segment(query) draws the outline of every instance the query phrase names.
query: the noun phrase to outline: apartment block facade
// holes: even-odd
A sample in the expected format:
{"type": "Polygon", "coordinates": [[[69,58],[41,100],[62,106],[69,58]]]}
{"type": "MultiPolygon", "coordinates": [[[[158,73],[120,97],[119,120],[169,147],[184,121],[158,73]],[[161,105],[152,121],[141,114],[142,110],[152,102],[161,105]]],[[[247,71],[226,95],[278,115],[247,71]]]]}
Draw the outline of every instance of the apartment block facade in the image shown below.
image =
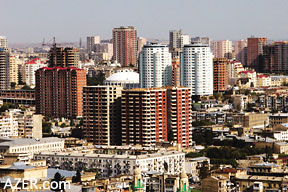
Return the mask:
{"type": "Polygon", "coordinates": [[[137,32],[135,28],[131,26],[127,27],[113,28],[113,58],[123,66],[127,66],[131,65],[136,66],[137,64],[137,32]]]}
{"type": "Polygon", "coordinates": [[[122,113],[122,145],[134,145],[139,144],[145,146],[155,146],[156,142],[167,141],[167,89],[154,88],[156,89],[136,89],[124,90],[122,93],[121,103],[122,113]]]}
{"type": "Polygon", "coordinates": [[[121,93],[123,88],[118,86],[88,86],[83,88],[83,119],[84,135],[88,142],[91,142],[96,145],[121,145],[121,118],[120,114],[121,108],[121,93]]]}
{"type": "Polygon", "coordinates": [[[55,67],[51,68],[47,67],[43,67],[36,71],[36,85],[35,89],[36,107],[36,113],[51,117],[75,117],[82,116],[83,105],[82,96],[82,91],[84,86],[86,86],[86,71],[84,70],[73,67],[64,68],[60,67],[55,67]]]}

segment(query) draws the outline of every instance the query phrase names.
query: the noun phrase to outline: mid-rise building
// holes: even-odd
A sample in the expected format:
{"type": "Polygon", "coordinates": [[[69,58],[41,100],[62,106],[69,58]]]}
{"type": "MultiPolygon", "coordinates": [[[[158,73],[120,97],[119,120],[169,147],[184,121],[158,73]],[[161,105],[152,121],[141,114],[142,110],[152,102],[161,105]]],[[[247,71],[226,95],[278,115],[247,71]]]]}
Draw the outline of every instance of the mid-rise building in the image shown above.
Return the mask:
{"type": "Polygon", "coordinates": [[[169,50],[167,46],[158,44],[150,44],[144,46],[140,54],[139,59],[140,84],[140,87],[143,88],[162,87],[171,85],[171,53],[169,53],[169,50]]]}
{"type": "Polygon", "coordinates": [[[82,96],[82,91],[84,86],[86,86],[86,71],[84,70],[73,67],[64,68],[60,67],[49,68],[44,66],[36,71],[36,85],[35,89],[36,107],[36,113],[51,117],[73,117],[82,116],[83,105],[82,96]]]}
{"type": "Polygon", "coordinates": [[[168,110],[167,109],[168,125],[168,138],[176,143],[181,145],[183,147],[188,147],[192,145],[192,104],[191,100],[192,96],[191,92],[191,88],[187,88],[169,87],[167,89],[167,100],[168,100],[167,104],[168,110]]]}
{"type": "Polygon", "coordinates": [[[185,45],[183,49],[181,60],[181,85],[185,87],[192,87],[192,95],[213,95],[213,56],[208,45],[200,44],[192,44],[190,45],[185,45]]]}
{"type": "Polygon", "coordinates": [[[100,36],[88,36],[87,39],[87,43],[86,41],[87,45],[87,51],[89,55],[92,51],[96,50],[94,48],[95,43],[96,44],[99,44],[100,42],[100,36]]]}
{"type": "Polygon", "coordinates": [[[123,88],[118,86],[88,86],[83,88],[83,125],[84,135],[88,142],[98,145],[121,145],[121,93],[123,88]]]}
{"type": "Polygon", "coordinates": [[[227,87],[229,83],[229,73],[228,69],[229,65],[229,60],[225,58],[215,58],[213,61],[213,88],[215,92],[221,92],[226,91],[228,87],[227,87]]]}
{"type": "Polygon", "coordinates": [[[129,65],[136,66],[137,64],[137,32],[135,28],[130,26],[128,27],[113,28],[113,54],[114,60],[116,60],[123,66],[131,66],[129,65]]]}
{"type": "Polygon", "coordinates": [[[138,37],[137,40],[137,53],[139,54],[142,50],[143,46],[147,44],[147,39],[142,37],[138,37]]]}
{"type": "Polygon", "coordinates": [[[184,45],[192,43],[190,41],[190,36],[185,34],[182,34],[182,30],[181,29],[179,30],[170,30],[169,33],[169,49],[172,54],[172,58],[178,57],[184,45]]]}
{"type": "Polygon", "coordinates": [[[74,67],[78,66],[79,60],[79,51],[77,48],[67,47],[57,47],[55,43],[54,46],[50,49],[49,54],[49,67],[74,67]]]}
{"type": "Polygon", "coordinates": [[[22,66],[21,73],[21,77],[22,81],[26,83],[26,85],[27,85],[31,87],[35,87],[35,74],[37,70],[43,67],[48,66],[42,62],[39,58],[35,58],[27,62],[22,66]]]}
{"type": "Polygon", "coordinates": [[[268,45],[264,46],[264,54],[263,52],[264,61],[263,72],[272,73],[286,73],[288,70],[288,42],[286,41],[283,41],[279,42],[274,42],[270,45],[268,45]]]}
{"type": "Polygon", "coordinates": [[[86,167],[90,167],[98,170],[102,177],[109,177],[118,176],[122,174],[132,175],[136,167],[139,167],[142,171],[149,172],[153,172],[173,174],[180,174],[184,168],[185,160],[185,154],[181,152],[177,151],[161,151],[154,153],[137,155],[124,153],[125,154],[94,154],[74,152],[42,152],[35,155],[35,159],[40,160],[46,160],[47,165],[51,167],[59,167],[62,169],[67,169],[67,165],[71,170],[75,170],[79,162],[86,167]],[[165,161],[168,167],[166,171],[164,166],[165,161]]]}
{"type": "Polygon", "coordinates": [[[96,62],[106,61],[110,61],[112,59],[113,55],[113,44],[111,43],[98,43],[100,44],[95,44],[94,47],[94,51],[95,53],[90,56],[94,59],[95,59],[96,62]]]}
{"type": "Polygon", "coordinates": [[[236,61],[240,62],[245,66],[247,66],[247,41],[245,40],[242,40],[234,42],[234,53],[236,61]]]}
{"type": "Polygon", "coordinates": [[[8,41],[6,37],[4,36],[0,36],[0,48],[7,49],[8,47],[8,41]]]}
{"type": "Polygon", "coordinates": [[[122,145],[134,145],[139,144],[145,146],[152,146],[156,144],[156,142],[167,141],[167,93],[166,89],[155,88],[153,89],[136,89],[124,90],[122,93],[122,99],[121,103],[122,113],[122,145]]]}
{"type": "Polygon", "coordinates": [[[18,118],[18,137],[23,138],[33,138],[38,139],[42,138],[42,122],[43,116],[38,114],[35,114],[34,111],[21,111],[17,114],[18,118]]]}
{"type": "Polygon", "coordinates": [[[209,46],[210,48],[210,38],[208,37],[192,37],[191,39],[191,43],[194,44],[205,44],[209,46]]]}
{"type": "Polygon", "coordinates": [[[13,83],[11,82],[18,84],[18,71],[17,58],[14,56],[10,56],[9,58],[9,62],[10,78],[10,83],[13,83]]]}
{"type": "Polygon", "coordinates": [[[232,59],[232,41],[226,40],[222,41],[217,41],[213,42],[213,54],[215,58],[223,58],[232,59]]]}
{"type": "Polygon", "coordinates": [[[64,139],[59,138],[55,137],[46,137],[48,138],[34,139],[22,138],[1,140],[0,145],[0,152],[1,154],[10,153],[24,153],[32,155],[36,153],[47,152],[51,151],[52,152],[58,152],[64,149],[64,139]]]}
{"type": "Polygon", "coordinates": [[[9,89],[10,87],[10,75],[9,58],[9,53],[7,49],[1,48],[0,49],[0,89],[9,89]]]}
{"type": "Polygon", "coordinates": [[[238,77],[241,78],[246,78],[247,80],[247,82],[249,87],[255,87],[259,86],[257,84],[257,75],[256,71],[241,71],[238,73],[238,77]]]}
{"type": "Polygon", "coordinates": [[[262,72],[263,70],[263,50],[264,44],[265,46],[267,42],[267,38],[262,38],[250,37],[252,38],[248,38],[248,42],[247,59],[247,65],[248,67],[253,68],[258,72],[262,72]]]}

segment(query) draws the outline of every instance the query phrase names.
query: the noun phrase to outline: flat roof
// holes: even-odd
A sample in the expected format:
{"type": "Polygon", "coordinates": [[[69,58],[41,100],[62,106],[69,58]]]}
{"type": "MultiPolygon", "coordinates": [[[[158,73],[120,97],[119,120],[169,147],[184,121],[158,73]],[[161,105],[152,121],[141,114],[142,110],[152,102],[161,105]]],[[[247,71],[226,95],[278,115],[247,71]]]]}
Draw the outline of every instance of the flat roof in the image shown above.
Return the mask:
{"type": "Polygon", "coordinates": [[[0,147],[7,147],[5,146],[11,147],[24,146],[28,145],[45,144],[43,143],[58,142],[63,141],[65,140],[60,138],[54,137],[46,137],[48,138],[35,139],[23,138],[19,138],[11,139],[8,141],[0,142],[0,147]]]}
{"type": "Polygon", "coordinates": [[[86,153],[70,152],[72,153],[66,152],[42,152],[36,155],[41,155],[45,156],[46,155],[51,156],[49,155],[58,156],[77,157],[81,157],[100,158],[104,158],[111,159],[109,158],[118,159],[126,159],[124,158],[131,159],[143,159],[159,157],[173,155],[184,155],[184,153],[177,151],[160,151],[156,153],[155,153],[139,155],[132,155],[126,154],[122,155],[106,154],[86,153]]]}

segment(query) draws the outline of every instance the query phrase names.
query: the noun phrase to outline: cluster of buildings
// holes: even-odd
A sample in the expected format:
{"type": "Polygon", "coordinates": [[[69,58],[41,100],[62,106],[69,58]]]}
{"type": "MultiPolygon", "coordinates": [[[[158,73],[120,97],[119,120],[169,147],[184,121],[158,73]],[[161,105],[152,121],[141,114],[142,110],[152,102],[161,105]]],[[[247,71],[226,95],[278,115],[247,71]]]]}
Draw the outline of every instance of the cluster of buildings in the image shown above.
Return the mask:
{"type": "Polygon", "coordinates": [[[288,101],[287,76],[272,74],[285,72],[288,59],[286,42],[275,42],[267,45],[267,39],[254,37],[234,42],[227,40],[213,42],[207,37],[191,37],[180,30],[169,31],[169,46],[162,42],[148,42],[145,38],[137,37],[137,31],[134,26],[114,28],[112,32],[113,40],[101,40],[99,36],[87,36],[87,49],[57,46],[55,42],[50,49],[38,53],[30,50],[24,56],[8,48],[7,38],[0,36],[0,96],[1,102],[21,105],[22,109],[8,109],[0,113],[0,187],[4,178],[14,174],[13,169],[24,175],[30,171],[40,180],[44,181],[52,178],[50,173],[61,172],[69,181],[76,174],[75,169],[82,175],[82,184],[75,182],[74,187],[106,191],[165,191],[182,192],[197,188],[203,192],[218,191],[285,191],[287,187],[286,159],[282,157],[288,154],[288,124],[287,105],[288,101]],[[209,158],[203,148],[212,148],[207,141],[202,147],[199,143],[199,138],[214,143],[237,141],[243,142],[260,151],[271,149],[274,154],[254,155],[237,159],[237,165],[218,165],[213,157],[209,158]],[[67,137],[74,130],[83,132],[84,141],[70,138],[42,137],[42,121],[44,116],[47,120],[64,118],[77,121],[77,128],[53,126],[52,134],[67,137]],[[203,156],[192,158],[184,155],[187,153],[198,154],[199,150],[203,156]],[[35,106],[35,111],[26,109],[30,105],[35,106]],[[98,82],[91,85],[91,79],[98,82]]]}

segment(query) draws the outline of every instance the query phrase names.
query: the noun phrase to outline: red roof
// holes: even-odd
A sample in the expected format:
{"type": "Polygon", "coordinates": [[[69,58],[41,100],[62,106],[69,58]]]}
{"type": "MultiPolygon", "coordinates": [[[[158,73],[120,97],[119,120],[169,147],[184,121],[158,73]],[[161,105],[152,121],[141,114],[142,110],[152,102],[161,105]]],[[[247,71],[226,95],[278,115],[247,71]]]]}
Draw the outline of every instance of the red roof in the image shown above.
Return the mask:
{"type": "Polygon", "coordinates": [[[35,58],[25,63],[26,64],[37,64],[36,60],[37,61],[41,63],[44,63],[42,62],[41,62],[39,58],[35,58]]]}
{"type": "Polygon", "coordinates": [[[74,70],[82,70],[84,69],[80,69],[75,67],[62,67],[59,66],[55,67],[43,67],[39,69],[51,70],[55,70],[56,69],[61,70],[65,70],[69,69],[74,70]]]}
{"type": "Polygon", "coordinates": [[[262,78],[269,78],[271,76],[263,75],[257,75],[257,77],[262,78]]]}
{"type": "Polygon", "coordinates": [[[222,168],[224,169],[219,169],[215,172],[220,173],[236,173],[237,171],[237,169],[233,168],[222,168]]]}
{"type": "Polygon", "coordinates": [[[256,71],[241,71],[238,73],[246,73],[244,74],[250,73],[254,73],[256,71]]]}

